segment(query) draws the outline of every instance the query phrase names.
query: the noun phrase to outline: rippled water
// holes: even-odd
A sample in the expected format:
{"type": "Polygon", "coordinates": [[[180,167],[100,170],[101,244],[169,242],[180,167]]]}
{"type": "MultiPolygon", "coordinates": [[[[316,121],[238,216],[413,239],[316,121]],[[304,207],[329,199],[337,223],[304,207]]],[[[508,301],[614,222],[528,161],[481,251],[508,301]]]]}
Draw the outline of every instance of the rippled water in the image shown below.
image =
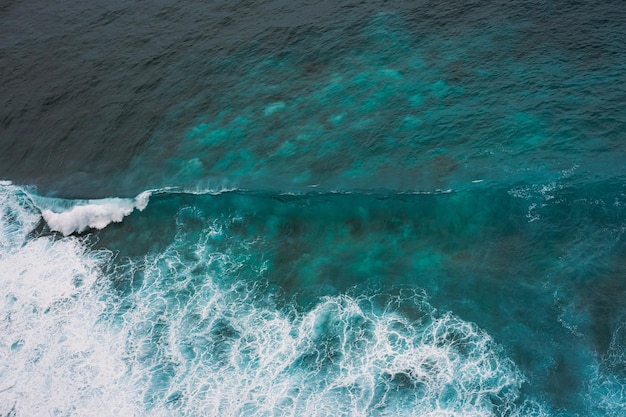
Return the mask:
{"type": "Polygon", "coordinates": [[[419,2],[309,3],[257,2],[221,3],[150,1],[129,7],[124,4],[16,2],[0,8],[0,97],[0,206],[0,416],[174,415],[303,416],[616,416],[626,410],[626,184],[624,136],[626,125],[626,7],[619,2],[419,2]]]}

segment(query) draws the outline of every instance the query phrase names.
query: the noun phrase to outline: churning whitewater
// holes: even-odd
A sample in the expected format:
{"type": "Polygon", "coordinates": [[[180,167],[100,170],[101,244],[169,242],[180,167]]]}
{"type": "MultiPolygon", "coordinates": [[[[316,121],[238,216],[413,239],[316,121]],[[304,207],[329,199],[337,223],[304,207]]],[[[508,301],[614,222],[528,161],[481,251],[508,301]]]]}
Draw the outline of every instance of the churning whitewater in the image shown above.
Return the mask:
{"type": "MultiPolygon", "coordinates": [[[[208,216],[201,201],[172,208],[174,229],[168,241],[141,254],[127,257],[96,245],[87,235],[64,236],[52,231],[34,194],[5,182],[1,187],[2,231],[0,268],[3,272],[1,374],[4,385],[0,393],[1,415],[112,415],[379,416],[553,416],[538,392],[529,387],[528,370],[522,371],[498,342],[478,326],[432,306],[425,291],[410,287],[384,294],[373,289],[323,296],[304,308],[282,303],[271,286],[272,259],[259,262],[253,250],[259,235],[241,239],[233,235],[248,213],[227,210],[208,216]]],[[[592,359],[588,393],[598,399],[602,412],[614,411],[625,405],[618,395],[623,385],[618,374],[603,374],[603,366],[592,359]]],[[[75,209],[77,202],[61,212],[72,225],[71,215],[76,213],[84,224],[96,224],[75,209]]],[[[161,198],[195,199],[199,196],[161,193],[161,198]]],[[[620,355],[619,340],[614,340],[613,355],[620,355]]],[[[149,205],[134,220],[150,214],[149,205]]],[[[205,195],[216,204],[220,195],[205,195]]],[[[297,202],[302,196],[283,197],[297,202]]],[[[102,211],[94,211],[94,216],[101,219],[102,211]]],[[[129,208],[136,200],[124,200],[129,208]]]]}
{"type": "Polygon", "coordinates": [[[128,259],[112,269],[112,252],[92,249],[84,238],[33,231],[44,217],[29,195],[17,186],[1,185],[2,210],[0,268],[3,272],[1,367],[3,386],[0,392],[1,415],[183,415],[310,416],[350,415],[479,416],[540,414],[540,407],[522,410],[517,403],[524,377],[487,333],[447,312],[438,312],[430,306],[421,292],[408,291],[385,297],[373,295],[324,297],[308,311],[280,310],[261,286],[238,280],[239,261],[231,254],[215,250],[213,242],[229,232],[228,226],[207,220],[185,207],[178,212],[176,238],[161,252],[133,260],[128,259]],[[200,235],[184,226],[190,217],[205,223],[200,235]],[[120,280],[140,281],[130,289],[115,288],[120,280]]]}

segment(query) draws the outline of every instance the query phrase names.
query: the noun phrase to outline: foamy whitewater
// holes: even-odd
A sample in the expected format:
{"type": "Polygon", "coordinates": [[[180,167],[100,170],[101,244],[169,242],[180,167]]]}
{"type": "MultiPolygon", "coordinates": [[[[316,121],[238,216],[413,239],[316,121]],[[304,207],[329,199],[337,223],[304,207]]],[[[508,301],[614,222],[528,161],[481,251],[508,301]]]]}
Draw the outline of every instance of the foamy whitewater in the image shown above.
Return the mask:
{"type": "Polygon", "coordinates": [[[257,286],[236,279],[240,266],[230,253],[215,251],[211,242],[223,238],[224,227],[181,210],[175,240],[160,253],[124,263],[124,267],[108,271],[112,252],[91,249],[82,237],[29,234],[43,217],[29,196],[16,186],[2,185],[0,191],[2,243],[0,257],[2,276],[0,360],[0,415],[116,416],[125,415],[360,416],[377,415],[444,416],[544,415],[538,402],[517,403],[524,377],[486,332],[452,314],[434,310],[420,292],[405,292],[385,299],[374,295],[324,297],[310,311],[280,310],[257,286]],[[190,216],[206,222],[203,234],[194,239],[181,222],[190,216]],[[121,294],[113,288],[117,280],[141,280],[130,293],[121,294]]]}
{"type": "Polygon", "coordinates": [[[60,232],[66,236],[76,232],[80,233],[89,228],[101,229],[113,222],[119,223],[136,209],[142,211],[147,205],[152,191],[145,191],[133,199],[111,198],[91,200],[63,201],[56,199],[34,196],[40,209],[41,215],[51,230],[60,232]],[[56,209],[44,208],[55,205],[56,209]]]}

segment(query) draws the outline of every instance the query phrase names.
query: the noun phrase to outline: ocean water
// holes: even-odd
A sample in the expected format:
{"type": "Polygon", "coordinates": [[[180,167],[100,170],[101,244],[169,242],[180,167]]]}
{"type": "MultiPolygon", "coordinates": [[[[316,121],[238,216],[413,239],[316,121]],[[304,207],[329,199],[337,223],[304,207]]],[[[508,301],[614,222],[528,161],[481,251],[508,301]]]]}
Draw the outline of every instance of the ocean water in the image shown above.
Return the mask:
{"type": "Polygon", "coordinates": [[[619,1],[214,2],[154,0],[135,4],[37,0],[0,5],[0,328],[0,416],[520,416],[626,416],[626,4],[619,1]]]}

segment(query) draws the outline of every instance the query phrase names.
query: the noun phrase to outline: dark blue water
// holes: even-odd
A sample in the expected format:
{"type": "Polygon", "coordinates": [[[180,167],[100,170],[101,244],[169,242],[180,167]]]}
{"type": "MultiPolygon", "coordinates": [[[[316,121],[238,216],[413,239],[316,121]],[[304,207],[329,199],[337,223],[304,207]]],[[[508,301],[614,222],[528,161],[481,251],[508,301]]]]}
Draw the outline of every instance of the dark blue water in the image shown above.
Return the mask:
{"type": "Polygon", "coordinates": [[[316,416],[619,416],[626,408],[626,6],[620,2],[256,2],[222,3],[151,1],[136,4],[75,2],[52,3],[14,2],[0,7],[0,177],[0,334],[0,415],[316,416]]]}

